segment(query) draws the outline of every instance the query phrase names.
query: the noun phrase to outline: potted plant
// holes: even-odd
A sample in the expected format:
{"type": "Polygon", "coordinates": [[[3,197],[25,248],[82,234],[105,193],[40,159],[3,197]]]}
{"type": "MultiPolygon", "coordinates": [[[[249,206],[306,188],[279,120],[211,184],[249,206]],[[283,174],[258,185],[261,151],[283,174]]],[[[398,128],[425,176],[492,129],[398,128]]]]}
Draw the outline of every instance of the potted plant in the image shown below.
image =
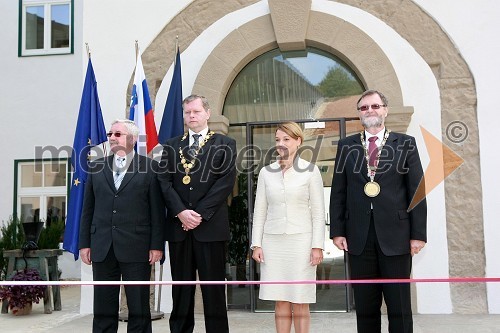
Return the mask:
{"type": "Polygon", "coordinates": [[[39,249],[58,249],[64,233],[65,226],[64,221],[53,221],[50,223],[46,222],[46,226],[42,229],[39,237],[37,243],[39,249]]]}
{"type": "MultiPolygon", "coordinates": [[[[9,285],[5,286],[0,286],[0,300],[4,301],[8,301],[9,307],[14,315],[19,315],[31,313],[32,303],[39,303],[39,300],[44,297],[44,293],[47,287],[48,286],[36,285],[9,285]]],[[[19,270],[12,276],[10,280],[15,281],[42,281],[38,270],[29,268],[30,269],[19,270]]]]}

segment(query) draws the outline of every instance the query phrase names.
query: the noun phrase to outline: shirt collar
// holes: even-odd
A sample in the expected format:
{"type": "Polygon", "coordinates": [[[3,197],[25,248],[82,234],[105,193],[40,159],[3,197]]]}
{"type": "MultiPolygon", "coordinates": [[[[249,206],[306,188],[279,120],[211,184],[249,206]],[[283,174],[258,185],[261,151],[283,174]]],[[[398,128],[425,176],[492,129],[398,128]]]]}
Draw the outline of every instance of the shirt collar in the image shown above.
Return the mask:
{"type": "Polygon", "coordinates": [[[192,137],[193,134],[201,134],[201,137],[199,139],[200,142],[205,138],[209,130],[207,126],[206,128],[201,131],[197,133],[193,131],[190,129],[188,130],[189,134],[189,138],[190,142],[193,140],[192,137]]]}
{"type": "Polygon", "coordinates": [[[377,138],[376,142],[377,141],[382,141],[385,133],[385,126],[383,129],[376,134],[374,135],[370,133],[365,130],[365,137],[367,142],[369,138],[372,137],[376,136],[377,138]]]}
{"type": "Polygon", "coordinates": [[[201,142],[204,140],[208,133],[208,127],[206,127],[206,128],[202,130],[197,133],[195,132],[190,129],[189,132],[189,145],[192,145],[194,141],[193,136],[193,134],[201,134],[201,135],[198,139],[199,142],[201,142]]]}
{"type": "Polygon", "coordinates": [[[114,158],[113,158],[115,166],[119,166],[118,159],[119,158],[124,158],[124,164],[122,165],[127,165],[129,160],[130,161],[133,160],[133,159],[135,155],[135,151],[133,149],[131,152],[124,156],[120,156],[116,154],[114,154],[114,158]]]}

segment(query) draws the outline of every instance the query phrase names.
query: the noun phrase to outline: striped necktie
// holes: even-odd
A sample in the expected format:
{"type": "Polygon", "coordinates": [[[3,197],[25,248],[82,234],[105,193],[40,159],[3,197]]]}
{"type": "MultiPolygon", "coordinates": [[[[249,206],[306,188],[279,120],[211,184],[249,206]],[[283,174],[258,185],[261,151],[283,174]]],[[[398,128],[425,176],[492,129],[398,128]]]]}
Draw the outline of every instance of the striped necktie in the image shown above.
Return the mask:
{"type": "Polygon", "coordinates": [[[193,144],[189,147],[188,152],[188,156],[192,159],[196,156],[196,152],[198,151],[200,147],[199,142],[199,138],[203,135],[199,134],[194,134],[192,135],[194,142],[193,140],[193,144]]]}

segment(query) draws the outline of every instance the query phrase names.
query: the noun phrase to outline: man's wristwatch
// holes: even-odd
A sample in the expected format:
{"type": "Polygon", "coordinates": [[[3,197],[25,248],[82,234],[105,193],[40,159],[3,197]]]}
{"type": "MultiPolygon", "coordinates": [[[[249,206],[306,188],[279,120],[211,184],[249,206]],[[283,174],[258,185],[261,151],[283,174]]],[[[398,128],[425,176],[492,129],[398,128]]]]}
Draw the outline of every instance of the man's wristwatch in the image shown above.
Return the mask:
{"type": "Polygon", "coordinates": [[[259,246],[251,246],[250,249],[252,250],[254,250],[261,247],[259,246]]]}

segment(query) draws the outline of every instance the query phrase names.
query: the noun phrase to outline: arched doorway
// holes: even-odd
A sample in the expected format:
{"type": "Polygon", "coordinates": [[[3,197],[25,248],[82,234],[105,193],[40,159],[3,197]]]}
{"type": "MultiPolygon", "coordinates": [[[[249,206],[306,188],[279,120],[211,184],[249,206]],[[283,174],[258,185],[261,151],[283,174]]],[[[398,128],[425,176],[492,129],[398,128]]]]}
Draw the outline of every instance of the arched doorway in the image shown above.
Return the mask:
{"type": "MultiPolygon", "coordinates": [[[[277,123],[287,120],[297,121],[303,128],[305,136],[300,155],[318,166],[322,174],[325,198],[325,211],[328,211],[330,188],[333,173],[335,152],[338,139],[361,129],[355,109],[356,101],[365,88],[353,70],[336,56],[314,48],[309,48],[300,52],[283,52],[278,49],[271,50],[253,60],[239,72],[230,86],[223,108],[223,115],[229,119],[228,135],[236,139],[239,153],[237,183],[230,205],[231,240],[228,245],[227,279],[242,281],[242,285],[228,285],[228,307],[233,308],[250,308],[256,311],[273,311],[274,303],[258,299],[258,285],[244,285],[245,280],[259,280],[259,265],[249,258],[248,243],[250,236],[256,180],[261,168],[274,160],[274,132],[277,123]]],[[[317,303],[310,306],[312,311],[348,311],[351,307],[351,288],[345,285],[317,284],[317,303]]],[[[325,217],[326,228],[324,248],[325,261],[317,268],[317,280],[342,280],[348,276],[346,260],[342,251],[337,250],[329,240],[329,218],[327,213],[325,217]]]]}

